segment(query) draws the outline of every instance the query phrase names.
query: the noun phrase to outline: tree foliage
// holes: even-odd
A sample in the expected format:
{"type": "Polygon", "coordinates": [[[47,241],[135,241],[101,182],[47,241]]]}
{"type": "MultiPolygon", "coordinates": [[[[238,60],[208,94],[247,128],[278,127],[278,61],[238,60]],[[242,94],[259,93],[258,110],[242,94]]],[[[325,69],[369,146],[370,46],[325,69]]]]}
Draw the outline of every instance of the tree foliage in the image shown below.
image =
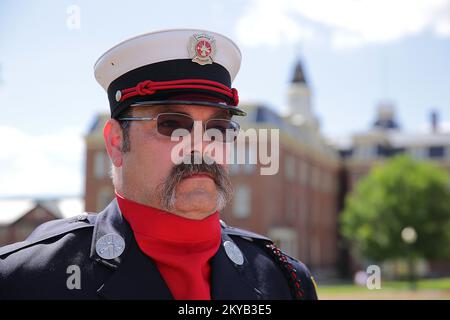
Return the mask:
{"type": "Polygon", "coordinates": [[[405,227],[413,227],[417,234],[417,239],[411,246],[415,257],[432,260],[449,256],[450,240],[450,176],[446,171],[429,162],[418,162],[405,155],[401,155],[390,159],[382,165],[374,167],[367,176],[358,182],[355,189],[346,199],[345,208],[341,218],[341,231],[345,238],[351,241],[363,257],[380,262],[390,259],[405,258],[409,255],[408,246],[400,235],[405,227]]]}

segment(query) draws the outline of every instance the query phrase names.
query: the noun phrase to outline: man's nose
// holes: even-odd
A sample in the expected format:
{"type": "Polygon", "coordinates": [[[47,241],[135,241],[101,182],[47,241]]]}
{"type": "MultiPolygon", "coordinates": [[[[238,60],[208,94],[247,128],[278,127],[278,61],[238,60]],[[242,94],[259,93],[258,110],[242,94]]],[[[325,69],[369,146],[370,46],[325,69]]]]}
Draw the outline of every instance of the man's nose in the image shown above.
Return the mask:
{"type": "Polygon", "coordinates": [[[202,153],[202,155],[205,148],[212,141],[208,141],[208,139],[204,139],[204,122],[200,120],[195,120],[197,121],[194,121],[193,127],[191,131],[191,148],[192,152],[197,151],[202,153]]]}

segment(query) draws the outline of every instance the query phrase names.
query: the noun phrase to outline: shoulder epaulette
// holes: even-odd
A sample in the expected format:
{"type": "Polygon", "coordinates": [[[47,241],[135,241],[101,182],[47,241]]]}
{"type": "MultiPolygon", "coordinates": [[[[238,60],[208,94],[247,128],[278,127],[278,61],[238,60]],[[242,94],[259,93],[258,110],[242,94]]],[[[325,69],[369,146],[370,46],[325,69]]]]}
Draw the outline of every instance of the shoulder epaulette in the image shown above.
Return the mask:
{"type": "Polygon", "coordinates": [[[226,225],[221,219],[222,231],[229,235],[240,236],[240,237],[252,240],[253,239],[263,240],[267,241],[271,243],[274,242],[269,238],[264,236],[250,231],[238,228],[233,227],[226,225]]]}
{"type": "Polygon", "coordinates": [[[265,247],[266,251],[271,255],[282,270],[289,285],[293,298],[300,300],[306,299],[309,300],[317,300],[316,285],[314,279],[306,266],[301,262],[296,259],[291,257],[283,252],[283,251],[273,244],[266,244],[265,247]]]}

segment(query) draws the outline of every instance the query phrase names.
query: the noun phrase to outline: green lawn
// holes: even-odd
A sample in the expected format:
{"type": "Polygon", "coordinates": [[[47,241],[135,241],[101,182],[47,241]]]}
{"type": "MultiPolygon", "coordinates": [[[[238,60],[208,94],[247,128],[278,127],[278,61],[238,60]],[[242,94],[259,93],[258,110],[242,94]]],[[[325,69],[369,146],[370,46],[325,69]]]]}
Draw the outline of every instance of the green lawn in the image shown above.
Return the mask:
{"type": "Polygon", "coordinates": [[[414,291],[410,290],[409,282],[405,281],[391,281],[381,282],[381,289],[377,290],[370,290],[365,287],[362,287],[351,284],[333,285],[319,285],[318,290],[319,298],[322,299],[450,299],[450,278],[441,278],[439,279],[425,279],[417,281],[417,290],[414,291]]]}

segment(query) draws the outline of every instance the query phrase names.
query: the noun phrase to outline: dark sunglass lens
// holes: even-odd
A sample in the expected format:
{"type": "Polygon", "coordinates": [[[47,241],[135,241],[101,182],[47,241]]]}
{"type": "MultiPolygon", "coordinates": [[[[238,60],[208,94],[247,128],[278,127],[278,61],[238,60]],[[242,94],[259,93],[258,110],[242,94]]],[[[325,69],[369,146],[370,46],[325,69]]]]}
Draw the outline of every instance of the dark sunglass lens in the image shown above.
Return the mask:
{"type": "Polygon", "coordinates": [[[163,135],[167,136],[171,136],[175,130],[180,129],[184,129],[190,132],[192,128],[193,124],[193,119],[185,115],[179,114],[160,114],[157,119],[157,124],[158,132],[163,135]]]}
{"type": "Polygon", "coordinates": [[[236,137],[239,130],[239,124],[231,120],[221,119],[213,119],[208,121],[206,127],[206,131],[211,140],[225,142],[232,142],[236,140],[236,137]]]}

